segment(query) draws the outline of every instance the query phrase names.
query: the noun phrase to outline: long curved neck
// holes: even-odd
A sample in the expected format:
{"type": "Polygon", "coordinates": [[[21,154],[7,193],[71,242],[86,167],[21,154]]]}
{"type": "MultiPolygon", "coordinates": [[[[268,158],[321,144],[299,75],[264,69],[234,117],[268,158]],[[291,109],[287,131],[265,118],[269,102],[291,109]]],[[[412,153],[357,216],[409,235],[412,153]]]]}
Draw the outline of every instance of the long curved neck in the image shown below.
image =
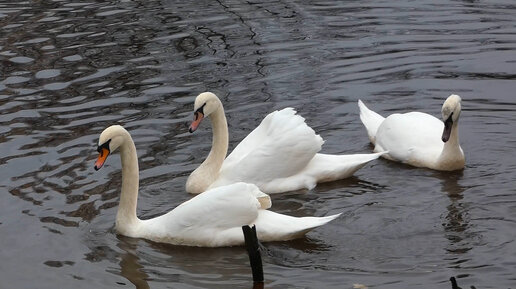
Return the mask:
{"type": "Polygon", "coordinates": [[[451,152],[455,151],[460,149],[459,137],[458,126],[458,122],[455,122],[452,126],[452,128],[449,140],[444,144],[443,153],[450,151],[451,152]]]}
{"type": "Polygon", "coordinates": [[[453,124],[449,140],[444,144],[443,150],[438,161],[444,166],[461,167],[464,165],[464,157],[459,141],[459,136],[458,121],[453,124]]]}
{"type": "Polygon", "coordinates": [[[201,164],[200,168],[209,170],[212,174],[215,180],[221,168],[223,162],[226,157],[228,149],[228,130],[227,123],[223,107],[221,106],[209,116],[211,120],[213,133],[212,147],[208,156],[205,161],[201,164]]]}
{"type": "Polygon", "coordinates": [[[122,184],[120,202],[116,218],[116,227],[119,232],[125,235],[131,235],[130,230],[136,226],[140,220],[137,217],[136,213],[138,193],[139,183],[139,173],[137,155],[135,146],[131,136],[127,133],[124,137],[123,143],[120,147],[120,151],[122,168],[122,184]]]}

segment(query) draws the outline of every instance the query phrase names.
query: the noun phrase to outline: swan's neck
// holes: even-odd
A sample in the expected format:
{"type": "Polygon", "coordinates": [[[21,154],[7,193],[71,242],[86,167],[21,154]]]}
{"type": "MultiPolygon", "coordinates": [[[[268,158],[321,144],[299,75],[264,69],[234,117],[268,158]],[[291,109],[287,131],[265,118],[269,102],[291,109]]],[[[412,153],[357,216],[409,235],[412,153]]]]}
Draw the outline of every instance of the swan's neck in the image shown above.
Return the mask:
{"type": "Polygon", "coordinates": [[[222,104],[219,109],[210,114],[209,117],[212,123],[213,138],[211,151],[205,160],[191,175],[187,181],[186,186],[188,192],[197,194],[203,192],[219,177],[219,173],[228,150],[228,131],[227,122],[222,104]]]}
{"type": "Polygon", "coordinates": [[[217,176],[220,169],[225,158],[227,154],[228,146],[228,130],[227,123],[223,107],[221,105],[219,109],[218,109],[209,116],[212,123],[213,137],[211,150],[208,156],[201,166],[215,173],[212,175],[217,176]]]}
{"type": "Polygon", "coordinates": [[[116,218],[116,228],[119,233],[130,236],[140,221],[137,217],[136,213],[139,182],[139,173],[137,155],[135,146],[131,136],[127,134],[122,145],[120,147],[120,151],[122,167],[122,184],[120,202],[116,218]]]}
{"type": "Polygon", "coordinates": [[[458,124],[456,121],[452,126],[452,128],[449,140],[444,144],[443,153],[451,152],[452,153],[460,149],[459,136],[458,128],[458,124]]]}
{"type": "Polygon", "coordinates": [[[463,152],[460,146],[459,137],[459,129],[458,122],[455,122],[452,128],[450,137],[448,141],[444,145],[443,150],[439,159],[441,166],[447,169],[456,169],[464,167],[464,157],[463,152]]]}

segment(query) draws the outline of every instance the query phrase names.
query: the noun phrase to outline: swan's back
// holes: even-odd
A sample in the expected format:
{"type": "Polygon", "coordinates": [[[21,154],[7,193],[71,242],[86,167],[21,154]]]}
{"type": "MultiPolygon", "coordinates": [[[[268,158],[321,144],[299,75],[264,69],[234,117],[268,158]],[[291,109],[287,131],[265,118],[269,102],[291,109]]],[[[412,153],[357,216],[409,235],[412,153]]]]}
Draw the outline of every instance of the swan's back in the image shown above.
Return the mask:
{"type": "Polygon", "coordinates": [[[312,229],[325,224],[338,217],[340,214],[324,217],[293,217],[272,212],[267,210],[271,205],[269,196],[260,191],[256,185],[245,183],[237,183],[209,190],[180,205],[172,211],[157,218],[141,221],[137,234],[133,236],[149,239],[154,241],[182,245],[211,247],[241,245],[245,242],[241,227],[245,225],[251,225],[256,224],[258,237],[262,241],[277,241],[288,240],[302,236],[312,229]]]}
{"type": "Polygon", "coordinates": [[[411,112],[402,114],[393,114],[387,117],[378,128],[376,136],[376,142],[375,151],[389,151],[389,157],[402,161],[411,163],[414,162],[435,162],[439,156],[443,149],[444,144],[441,140],[441,136],[444,126],[440,120],[428,114],[419,112],[411,112]],[[414,159],[416,155],[418,160],[414,159]]]}
{"type": "Polygon", "coordinates": [[[241,226],[253,224],[258,216],[258,211],[270,207],[270,200],[268,196],[260,191],[255,185],[243,183],[242,182],[209,190],[183,203],[167,214],[148,220],[144,220],[140,237],[150,239],[155,241],[182,245],[215,247],[220,246],[227,246],[240,244],[243,240],[241,226]]]}

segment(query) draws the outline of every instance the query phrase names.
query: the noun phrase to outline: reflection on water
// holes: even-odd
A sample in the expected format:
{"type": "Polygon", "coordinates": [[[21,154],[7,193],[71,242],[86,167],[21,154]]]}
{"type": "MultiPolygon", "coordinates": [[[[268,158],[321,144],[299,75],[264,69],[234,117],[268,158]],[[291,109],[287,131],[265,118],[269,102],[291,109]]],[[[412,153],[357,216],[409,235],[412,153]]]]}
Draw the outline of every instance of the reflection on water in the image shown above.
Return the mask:
{"type": "Polygon", "coordinates": [[[143,219],[163,214],[191,197],[183,189],[188,174],[206,157],[211,145],[209,126],[192,135],[186,132],[196,94],[210,89],[219,95],[227,110],[231,150],[271,111],[288,106],[294,107],[325,140],[324,153],[360,153],[372,151],[358,115],[357,101],[360,97],[384,115],[413,109],[439,115],[443,99],[453,92],[463,96],[460,137],[467,161],[465,171],[450,173],[435,172],[380,160],[367,165],[351,179],[321,185],[310,191],[301,191],[273,196],[273,211],[299,216],[345,213],[337,220],[310,233],[304,240],[264,244],[265,288],[344,288],[357,283],[379,288],[443,288],[451,276],[461,276],[460,284],[474,284],[479,288],[504,288],[514,286],[516,202],[513,160],[515,111],[515,4],[507,0],[487,1],[340,1],[138,1],[0,1],[0,236],[0,278],[12,287],[31,288],[36,280],[39,288],[109,288],[133,286],[140,288],[251,288],[247,255],[243,248],[200,249],[171,246],[116,236],[114,223],[120,188],[119,161],[113,160],[101,173],[92,170],[98,134],[110,124],[122,124],[131,132],[138,151],[141,174],[138,213],[143,219]]]}
{"type": "Polygon", "coordinates": [[[472,249],[471,244],[468,243],[472,236],[467,236],[469,214],[467,210],[467,204],[463,204],[463,192],[467,189],[458,184],[458,181],[462,178],[463,172],[455,172],[453,173],[444,175],[442,179],[442,191],[447,194],[450,200],[450,204],[446,207],[447,211],[445,218],[445,222],[443,226],[446,233],[446,237],[450,242],[450,247],[445,250],[453,254],[462,254],[467,252],[472,249]]]}
{"type": "Polygon", "coordinates": [[[125,242],[122,241],[117,244],[117,246],[126,252],[121,255],[121,260],[119,264],[121,269],[120,274],[128,280],[135,286],[139,289],[143,289],[150,288],[146,280],[150,277],[142,270],[144,267],[138,263],[139,258],[137,256],[136,248],[136,244],[131,244],[130,239],[125,242]]]}

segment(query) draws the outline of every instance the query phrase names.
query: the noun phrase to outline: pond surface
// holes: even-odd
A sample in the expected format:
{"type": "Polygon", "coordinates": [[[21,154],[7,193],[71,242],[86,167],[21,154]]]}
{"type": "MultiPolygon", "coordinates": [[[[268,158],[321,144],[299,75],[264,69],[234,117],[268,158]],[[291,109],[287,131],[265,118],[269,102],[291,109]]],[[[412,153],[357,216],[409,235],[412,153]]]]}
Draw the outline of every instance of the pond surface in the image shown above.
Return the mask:
{"type": "Polygon", "coordinates": [[[119,155],[112,156],[101,172],[93,171],[98,136],[105,127],[118,122],[130,131],[138,149],[141,179],[138,214],[143,219],[163,214],[191,197],[183,189],[188,174],[205,158],[211,146],[211,127],[205,123],[194,135],[187,132],[196,94],[207,90],[217,93],[227,108],[231,149],[271,111],[292,105],[326,141],[322,152],[341,154],[364,153],[373,150],[358,116],[357,99],[361,99],[380,114],[417,110],[439,116],[443,100],[453,92],[463,97],[459,136],[468,161],[462,172],[447,173],[418,169],[384,160],[373,161],[349,179],[317,186],[314,190],[274,195],[272,211],[298,216],[344,213],[339,219],[308,234],[304,239],[266,244],[263,254],[266,288],[352,288],[357,283],[373,288],[450,288],[449,277],[456,276],[462,288],[516,288],[516,156],[514,152],[516,145],[516,3],[512,0],[476,1],[298,1],[174,1],[170,0],[96,1],[0,1],[0,288],[252,288],[247,252],[241,247],[210,249],[164,245],[116,235],[114,228],[121,178],[119,155]]]}

